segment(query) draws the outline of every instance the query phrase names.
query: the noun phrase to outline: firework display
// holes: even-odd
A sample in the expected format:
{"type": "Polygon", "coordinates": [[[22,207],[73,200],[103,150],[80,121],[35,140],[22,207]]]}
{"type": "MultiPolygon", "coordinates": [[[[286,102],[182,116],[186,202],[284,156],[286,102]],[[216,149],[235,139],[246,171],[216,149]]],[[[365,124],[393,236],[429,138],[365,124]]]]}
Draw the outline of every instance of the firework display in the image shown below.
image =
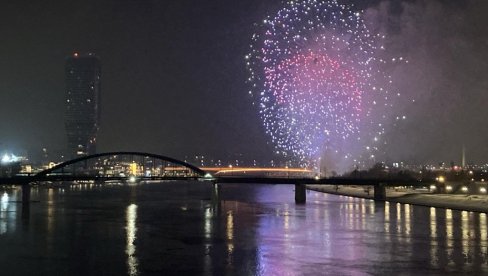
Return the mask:
{"type": "Polygon", "coordinates": [[[381,71],[381,64],[386,63],[377,55],[383,48],[381,35],[371,33],[364,22],[360,11],[355,11],[350,7],[338,4],[336,0],[304,0],[300,1],[288,1],[274,16],[270,16],[264,20],[252,38],[251,51],[245,58],[250,74],[249,78],[252,88],[250,92],[258,106],[263,125],[279,153],[299,160],[303,164],[319,163],[321,159],[331,168],[346,169],[367,159],[373,159],[381,144],[387,143],[382,138],[385,132],[384,124],[391,115],[393,98],[400,95],[392,93],[388,88],[391,83],[390,77],[381,71]]]}

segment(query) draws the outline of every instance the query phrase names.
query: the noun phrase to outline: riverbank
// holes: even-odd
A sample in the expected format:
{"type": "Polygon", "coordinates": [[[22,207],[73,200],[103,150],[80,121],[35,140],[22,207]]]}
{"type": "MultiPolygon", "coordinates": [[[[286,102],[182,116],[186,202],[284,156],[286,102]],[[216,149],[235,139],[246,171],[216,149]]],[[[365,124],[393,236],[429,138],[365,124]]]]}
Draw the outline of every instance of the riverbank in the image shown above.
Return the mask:
{"type": "MultiPolygon", "coordinates": [[[[387,189],[386,192],[387,201],[391,202],[441,208],[488,213],[488,195],[472,195],[450,194],[433,194],[424,192],[409,190],[403,190],[387,189]]],[[[374,198],[374,192],[372,188],[369,192],[363,187],[350,187],[340,186],[336,191],[336,186],[332,185],[307,185],[307,189],[320,192],[355,197],[370,199],[374,198]]]]}

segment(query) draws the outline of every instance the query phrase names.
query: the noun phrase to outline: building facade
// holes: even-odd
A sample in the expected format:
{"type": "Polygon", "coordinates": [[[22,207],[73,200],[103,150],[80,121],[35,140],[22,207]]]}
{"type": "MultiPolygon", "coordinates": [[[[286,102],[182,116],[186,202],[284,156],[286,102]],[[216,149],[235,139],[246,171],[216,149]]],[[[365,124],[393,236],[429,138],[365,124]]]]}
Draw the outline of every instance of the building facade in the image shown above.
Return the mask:
{"type": "Polygon", "coordinates": [[[65,71],[66,77],[66,116],[65,125],[67,134],[68,150],[68,157],[73,158],[96,153],[97,133],[99,129],[100,116],[101,82],[101,64],[99,58],[91,53],[84,55],[76,53],[66,59],[65,71]]]}

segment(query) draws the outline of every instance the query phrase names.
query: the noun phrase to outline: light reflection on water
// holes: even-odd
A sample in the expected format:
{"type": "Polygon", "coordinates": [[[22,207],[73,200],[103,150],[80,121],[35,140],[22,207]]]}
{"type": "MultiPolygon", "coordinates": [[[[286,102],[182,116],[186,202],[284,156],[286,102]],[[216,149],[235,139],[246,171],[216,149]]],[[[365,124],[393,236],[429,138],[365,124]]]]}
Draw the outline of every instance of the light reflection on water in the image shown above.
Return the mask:
{"type": "Polygon", "coordinates": [[[4,192],[1,198],[0,220],[0,235],[6,233],[7,231],[7,221],[8,223],[7,217],[8,213],[9,197],[7,193],[5,192],[4,192]]]}
{"type": "Polygon", "coordinates": [[[453,246],[454,242],[453,231],[453,213],[451,209],[447,209],[446,211],[445,209],[446,215],[446,233],[445,238],[447,241],[447,249],[448,265],[453,265],[454,262],[454,258],[452,258],[454,250],[453,246]]]}
{"type": "Polygon", "coordinates": [[[6,211],[8,207],[9,197],[7,193],[5,192],[4,192],[1,198],[1,211],[6,211]]]}
{"type": "Polygon", "coordinates": [[[1,197],[0,202],[0,236],[9,232],[14,232],[16,229],[16,221],[17,215],[16,217],[17,206],[14,202],[17,196],[18,192],[14,189],[15,190],[9,189],[11,190],[0,190],[1,197]]]}
{"type": "MultiPolygon", "coordinates": [[[[330,261],[338,265],[342,264],[342,268],[330,273],[356,274],[366,271],[359,269],[347,269],[351,262],[357,267],[372,265],[377,262],[386,267],[389,261],[400,271],[406,269],[411,273],[416,273],[420,267],[404,265],[410,261],[414,263],[422,263],[427,259],[431,266],[420,269],[427,274],[432,273],[462,271],[480,271],[487,272],[486,239],[486,214],[422,207],[406,204],[393,204],[386,202],[378,210],[382,215],[382,220],[378,221],[374,213],[371,214],[363,209],[371,205],[360,199],[322,195],[325,200],[339,201],[336,206],[323,206],[322,212],[314,212],[309,216],[324,222],[321,227],[306,228],[309,224],[305,222],[302,229],[293,229],[295,239],[288,239],[286,228],[281,232],[268,228],[266,223],[261,226],[260,243],[265,244],[263,255],[269,257],[259,258],[263,263],[265,275],[300,274],[303,265],[313,266],[330,261]],[[287,270],[284,264],[275,262],[279,259],[285,258],[303,264],[296,270],[287,270]],[[273,249],[270,242],[262,239],[268,235],[272,241],[281,240],[277,237],[284,237],[273,249]],[[297,249],[293,251],[286,250],[290,243],[297,249]],[[378,223],[383,231],[376,232],[378,223]],[[474,243],[478,239],[486,242],[474,243]],[[287,252],[283,256],[277,252],[287,252]],[[339,218],[335,212],[339,209],[339,218]],[[333,218],[329,224],[327,218],[333,218]],[[364,241],[372,246],[365,246],[364,241]],[[366,242],[371,239],[371,243],[366,242]]],[[[283,221],[299,219],[304,215],[299,208],[293,208],[283,221]]],[[[319,198],[315,194],[313,203],[319,205],[319,198]]],[[[306,207],[304,217],[309,218],[307,213],[310,206],[306,207]]],[[[311,209],[319,207],[314,205],[311,209]]]]}
{"type": "Polygon", "coordinates": [[[409,204],[403,204],[405,216],[404,215],[405,233],[407,240],[407,242],[410,242],[411,228],[411,205],[409,204]]]}
{"type": "Polygon", "coordinates": [[[52,234],[53,229],[53,225],[56,218],[55,217],[55,207],[54,193],[55,193],[54,189],[50,188],[49,187],[47,194],[48,195],[47,200],[47,230],[48,234],[52,234]]]}
{"type": "Polygon", "coordinates": [[[137,220],[137,204],[131,204],[127,207],[126,214],[126,220],[127,222],[126,227],[127,239],[126,250],[127,256],[128,274],[132,276],[133,275],[138,275],[138,261],[136,255],[136,247],[135,243],[137,236],[137,228],[136,224],[137,220]]]}
{"type": "Polygon", "coordinates": [[[204,222],[204,236],[207,242],[204,243],[204,271],[206,275],[211,275],[212,271],[211,247],[212,230],[213,226],[213,216],[212,211],[210,207],[206,208],[205,207],[204,222]]]}
{"type": "MultiPolygon", "coordinates": [[[[31,195],[40,202],[32,204],[29,224],[19,224],[20,194],[16,189],[0,190],[0,240],[4,246],[0,250],[2,268],[24,256],[49,256],[44,259],[41,274],[53,271],[63,271],[71,275],[85,275],[94,269],[114,274],[144,275],[148,270],[157,274],[205,275],[226,274],[283,275],[311,274],[350,275],[372,274],[383,275],[401,272],[421,275],[450,273],[459,274],[471,273],[478,274],[488,273],[487,252],[488,245],[487,214],[467,212],[392,203],[378,203],[371,200],[307,192],[308,204],[294,205],[292,186],[222,186],[222,198],[216,207],[210,199],[211,185],[199,183],[164,183],[128,187],[121,185],[105,187],[95,184],[33,189],[31,195]]],[[[30,258],[26,262],[23,274],[29,274],[29,267],[40,267],[39,258],[30,258]]]]}
{"type": "Polygon", "coordinates": [[[437,241],[436,243],[437,235],[437,225],[436,208],[431,207],[430,210],[430,223],[429,221],[430,238],[431,242],[430,247],[430,258],[431,262],[430,262],[432,267],[437,267],[438,265],[438,261],[436,257],[437,247],[437,241]]]}
{"type": "MultiPolygon", "coordinates": [[[[462,248],[462,254],[465,256],[470,256],[471,253],[469,249],[469,243],[470,239],[469,230],[470,232],[469,225],[470,219],[468,216],[468,212],[466,211],[462,211],[461,214],[461,222],[462,238],[461,242],[462,248]]],[[[469,260],[465,263],[469,265],[469,260]]]]}
{"type": "Polygon", "coordinates": [[[487,226],[488,228],[487,219],[487,215],[484,213],[483,213],[481,214],[480,215],[479,225],[480,231],[479,230],[480,236],[480,240],[481,254],[482,254],[486,256],[488,255],[488,235],[487,226]]]}
{"type": "Polygon", "coordinates": [[[227,263],[230,267],[232,264],[232,260],[234,249],[233,238],[234,240],[234,228],[233,215],[233,211],[229,210],[227,213],[226,233],[227,241],[227,253],[228,251],[227,259],[227,263]]]}

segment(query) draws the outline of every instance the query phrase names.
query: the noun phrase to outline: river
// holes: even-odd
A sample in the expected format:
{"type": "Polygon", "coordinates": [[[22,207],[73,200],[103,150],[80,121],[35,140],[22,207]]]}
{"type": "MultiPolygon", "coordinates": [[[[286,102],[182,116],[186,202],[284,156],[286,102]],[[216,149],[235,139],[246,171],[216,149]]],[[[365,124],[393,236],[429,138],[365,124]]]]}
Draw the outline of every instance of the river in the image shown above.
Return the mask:
{"type": "Polygon", "coordinates": [[[31,188],[32,201],[28,208],[19,203],[21,190],[6,188],[0,189],[0,275],[393,275],[407,275],[488,274],[487,214],[483,213],[466,212],[401,204],[378,203],[374,201],[307,191],[307,204],[298,206],[294,202],[294,185],[222,185],[220,192],[220,202],[211,201],[211,185],[203,182],[165,182],[161,183],[142,183],[131,186],[118,184],[106,185],[84,184],[49,188],[31,188]]]}

